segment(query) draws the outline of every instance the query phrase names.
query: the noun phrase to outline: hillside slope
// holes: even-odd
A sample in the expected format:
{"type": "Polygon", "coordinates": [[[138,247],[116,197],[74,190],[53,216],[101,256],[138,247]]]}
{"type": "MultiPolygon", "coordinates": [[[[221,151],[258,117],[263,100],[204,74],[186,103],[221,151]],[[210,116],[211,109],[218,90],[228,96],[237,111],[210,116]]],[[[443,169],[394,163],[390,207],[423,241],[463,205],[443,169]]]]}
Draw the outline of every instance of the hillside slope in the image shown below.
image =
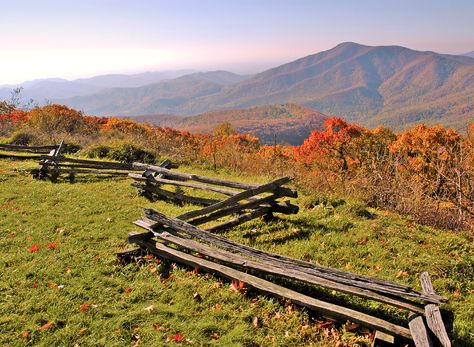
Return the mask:
{"type": "MultiPolygon", "coordinates": [[[[173,342],[172,337],[180,334],[196,346],[211,345],[249,345],[302,346],[313,342],[318,345],[333,346],[340,343],[370,345],[370,336],[361,328],[338,334],[340,325],[333,325],[318,315],[295,307],[291,304],[251,292],[247,295],[231,290],[231,282],[180,266],[171,266],[167,275],[166,264],[154,259],[145,258],[128,265],[118,265],[115,253],[127,247],[123,238],[137,228],[131,223],[143,214],[142,208],[151,204],[145,197],[137,195],[127,179],[78,176],[73,185],[65,177],[56,184],[32,179],[28,171],[38,167],[37,162],[0,160],[0,214],[2,229],[0,266],[2,270],[0,313],[2,317],[0,344],[13,346],[36,345],[50,346],[69,345],[133,345],[140,341],[140,346],[189,345],[185,342],[173,342]],[[195,292],[203,300],[195,300],[195,292]],[[37,245],[37,251],[32,251],[32,245],[37,245]]],[[[422,226],[389,212],[372,209],[358,203],[336,199],[316,199],[302,193],[295,203],[302,208],[297,215],[285,216],[270,222],[256,220],[244,224],[225,234],[227,238],[256,248],[364,275],[391,280],[419,288],[419,273],[425,270],[431,274],[436,292],[449,298],[447,308],[454,311],[453,346],[472,346],[474,333],[472,306],[474,302],[472,260],[472,237],[464,233],[455,233],[422,226]]],[[[373,302],[339,295],[313,287],[297,287],[326,300],[351,307],[384,318],[394,316],[394,310],[373,302]]],[[[263,184],[271,178],[238,176],[196,168],[184,167],[180,171],[263,184]]],[[[196,208],[155,201],[152,206],[165,214],[174,216],[196,208]]],[[[399,311],[396,316],[407,321],[399,311]]]]}
{"type": "Polygon", "coordinates": [[[180,117],[165,115],[129,117],[132,119],[153,124],[160,126],[167,126],[187,130],[193,133],[211,133],[214,127],[219,124],[226,122],[230,123],[238,132],[252,135],[258,137],[262,143],[288,143],[294,145],[298,145],[303,143],[304,139],[308,137],[311,131],[315,129],[322,129],[323,123],[327,116],[319,112],[312,109],[293,104],[281,104],[277,105],[258,106],[247,109],[234,109],[211,112],[189,117],[180,117]]]}
{"type": "Polygon", "coordinates": [[[185,105],[191,100],[220,92],[224,86],[236,83],[244,79],[246,77],[225,71],[212,71],[189,74],[178,78],[136,88],[111,88],[92,95],[76,97],[58,101],[72,107],[83,110],[89,114],[100,115],[126,115],[141,114],[174,113],[185,105]]]}
{"type": "Polygon", "coordinates": [[[240,83],[227,88],[217,95],[202,98],[189,105],[191,110],[208,105],[220,107],[245,107],[265,103],[286,102],[299,103],[319,110],[330,115],[341,115],[351,121],[358,121],[371,126],[384,124],[397,127],[401,124],[422,120],[428,122],[438,121],[445,124],[462,123],[468,118],[474,108],[474,59],[467,57],[443,55],[432,52],[420,52],[397,46],[377,47],[364,46],[353,43],[344,43],[330,50],[306,57],[264,72],[240,83]]]}

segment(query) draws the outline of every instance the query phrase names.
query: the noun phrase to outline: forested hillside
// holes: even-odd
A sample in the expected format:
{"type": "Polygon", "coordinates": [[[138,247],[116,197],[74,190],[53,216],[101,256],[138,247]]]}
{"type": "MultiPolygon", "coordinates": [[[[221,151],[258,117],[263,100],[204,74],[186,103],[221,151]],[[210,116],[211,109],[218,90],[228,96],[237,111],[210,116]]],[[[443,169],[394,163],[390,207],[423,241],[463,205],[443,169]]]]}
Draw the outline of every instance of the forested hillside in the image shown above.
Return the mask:
{"type": "Polygon", "coordinates": [[[347,42],[326,51],[311,55],[246,78],[225,72],[218,72],[188,75],[177,79],[138,88],[111,89],[94,95],[61,100],[61,102],[89,113],[99,115],[116,115],[123,116],[155,114],[191,115],[228,109],[245,108],[269,104],[294,103],[313,108],[330,116],[340,116],[349,121],[372,127],[384,125],[399,129],[406,128],[418,123],[441,124],[457,128],[464,127],[473,116],[474,104],[474,58],[418,51],[398,46],[368,46],[347,42]]]}

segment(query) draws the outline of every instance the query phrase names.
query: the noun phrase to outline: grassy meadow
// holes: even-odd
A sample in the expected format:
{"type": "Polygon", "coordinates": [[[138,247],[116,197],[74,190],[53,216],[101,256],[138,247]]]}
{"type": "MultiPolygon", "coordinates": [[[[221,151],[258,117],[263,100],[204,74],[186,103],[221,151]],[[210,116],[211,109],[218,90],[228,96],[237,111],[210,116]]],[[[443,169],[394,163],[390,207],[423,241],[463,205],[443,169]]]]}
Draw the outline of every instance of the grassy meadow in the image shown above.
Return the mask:
{"type": "MultiPolygon", "coordinates": [[[[33,180],[28,171],[38,166],[35,161],[15,161],[0,159],[0,346],[158,346],[163,345],[284,346],[312,345],[317,346],[370,345],[370,335],[362,329],[354,329],[347,325],[333,325],[325,319],[305,310],[296,309],[290,304],[250,292],[245,295],[234,290],[228,282],[209,275],[193,273],[192,269],[172,265],[170,276],[160,276],[163,266],[160,261],[152,258],[126,265],[118,264],[115,252],[131,247],[124,241],[129,231],[138,230],[131,222],[141,216],[143,207],[151,207],[173,217],[196,206],[182,207],[160,201],[150,202],[139,195],[129,179],[78,176],[73,183],[64,178],[55,183],[33,180]]],[[[472,235],[460,232],[445,231],[419,225],[409,219],[389,212],[371,209],[356,201],[301,195],[295,201],[301,209],[298,215],[282,216],[269,224],[259,220],[247,223],[225,234],[229,238],[259,248],[350,271],[405,283],[419,289],[419,275],[423,270],[430,273],[436,291],[450,299],[446,307],[454,312],[453,346],[474,345],[474,248],[472,235]]],[[[373,303],[308,287],[300,287],[303,291],[336,302],[347,302],[351,307],[397,321],[407,318],[402,312],[373,303]]],[[[178,170],[221,176],[243,181],[266,182],[271,178],[234,176],[226,172],[217,173],[200,168],[182,167],[178,170]]]]}

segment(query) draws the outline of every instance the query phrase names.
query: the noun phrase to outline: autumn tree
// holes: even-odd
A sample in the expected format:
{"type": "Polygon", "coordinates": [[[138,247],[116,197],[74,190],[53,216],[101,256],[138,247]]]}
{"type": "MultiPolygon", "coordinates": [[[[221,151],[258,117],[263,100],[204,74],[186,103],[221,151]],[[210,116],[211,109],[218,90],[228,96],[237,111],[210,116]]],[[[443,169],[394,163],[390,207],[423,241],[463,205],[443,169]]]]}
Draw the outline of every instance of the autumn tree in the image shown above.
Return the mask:
{"type": "Polygon", "coordinates": [[[228,136],[237,134],[237,132],[233,126],[228,122],[224,122],[215,127],[213,131],[213,136],[216,137],[228,136]]]}
{"type": "Polygon", "coordinates": [[[413,187],[418,187],[418,191],[422,193],[424,198],[436,204],[439,209],[446,209],[457,210],[460,224],[469,216],[474,217],[474,196],[472,171],[469,167],[466,146],[467,142],[454,130],[438,126],[428,127],[424,125],[420,125],[412,129],[404,132],[391,144],[390,149],[397,161],[397,172],[403,181],[408,182],[413,187]]]}
{"type": "Polygon", "coordinates": [[[297,161],[303,162],[309,165],[324,165],[327,169],[331,169],[342,174],[347,173],[350,163],[354,160],[350,157],[353,150],[351,145],[354,139],[360,137],[366,130],[358,125],[350,124],[339,118],[329,118],[324,123],[324,131],[313,130],[310,135],[301,146],[295,147],[294,156],[297,161]]]}
{"type": "Polygon", "coordinates": [[[82,133],[86,133],[90,129],[90,125],[86,120],[82,113],[63,105],[52,104],[41,107],[36,107],[28,112],[28,124],[34,129],[45,134],[51,142],[55,143],[59,141],[58,136],[62,134],[75,135],[82,133]]]}

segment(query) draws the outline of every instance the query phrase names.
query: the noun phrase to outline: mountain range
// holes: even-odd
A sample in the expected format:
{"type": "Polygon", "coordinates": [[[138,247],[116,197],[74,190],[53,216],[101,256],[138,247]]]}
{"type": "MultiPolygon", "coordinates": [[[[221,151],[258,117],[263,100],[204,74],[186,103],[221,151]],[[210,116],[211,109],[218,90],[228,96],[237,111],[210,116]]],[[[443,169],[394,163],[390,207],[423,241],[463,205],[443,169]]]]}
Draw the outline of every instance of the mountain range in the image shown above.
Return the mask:
{"type": "Polygon", "coordinates": [[[13,88],[22,87],[21,95],[23,99],[33,99],[37,102],[41,103],[55,99],[68,98],[76,96],[81,96],[93,94],[109,88],[132,88],[139,87],[179,77],[186,74],[193,72],[193,70],[179,70],[175,71],[147,72],[132,75],[118,74],[112,74],[95,76],[90,78],[84,78],[72,80],[57,78],[44,79],[29,81],[16,85],[0,85],[0,99],[8,99],[11,95],[13,88]]]}
{"type": "MultiPolygon", "coordinates": [[[[397,129],[405,128],[420,122],[431,124],[437,123],[456,128],[461,128],[474,119],[474,58],[463,55],[449,55],[426,51],[418,51],[399,46],[368,46],[350,42],[346,42],[326,51],[319,52],[251,76],[243,76],[224,71],[199,72],[171,77],[143,85],[122,83],[95,84],[89,80],[87,86],[93,85],[98,91],[78,91],[71,97],[74,92],[69,89],[51,93],[49,99],[82,110],[87,114],[107,116],[166,115],[189,116],[217,111],[224,118],[236,109],[252,109],[257,106],[267,105],[296,104],[319,111],[328,116],[340,116],[346,120],[370,127],[385,125],[397,129]]],[[[80,89],[82,84],[74,84],[80,89]]],[[[25,87],[25,95],[29,89],[25,87]]]]}

